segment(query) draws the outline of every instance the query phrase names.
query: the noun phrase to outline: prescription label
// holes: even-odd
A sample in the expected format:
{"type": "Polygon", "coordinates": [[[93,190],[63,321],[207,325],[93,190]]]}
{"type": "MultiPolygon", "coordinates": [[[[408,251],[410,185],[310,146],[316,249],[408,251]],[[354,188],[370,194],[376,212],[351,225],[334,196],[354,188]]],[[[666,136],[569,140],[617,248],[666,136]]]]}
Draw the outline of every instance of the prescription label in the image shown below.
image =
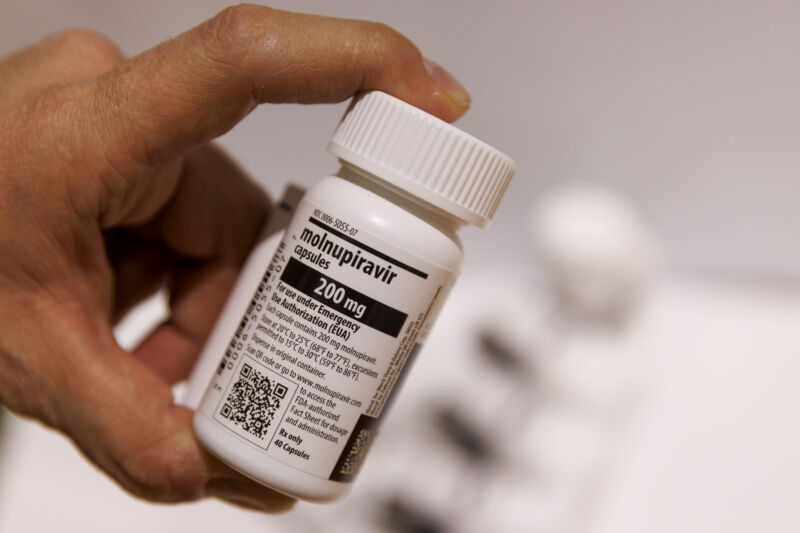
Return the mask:
{"type": "Polygon", "coordinates": [[[340,215],[323,209],[308,200],[302,200],[288,229],[226,351],[201,407],[215,422],[270,457],[322,479],[350,482],[358,472],[377,432],[380,421],[420,346],[419,341],[454,279],[453,272],[430,263],[358,227],[340,215]]]}

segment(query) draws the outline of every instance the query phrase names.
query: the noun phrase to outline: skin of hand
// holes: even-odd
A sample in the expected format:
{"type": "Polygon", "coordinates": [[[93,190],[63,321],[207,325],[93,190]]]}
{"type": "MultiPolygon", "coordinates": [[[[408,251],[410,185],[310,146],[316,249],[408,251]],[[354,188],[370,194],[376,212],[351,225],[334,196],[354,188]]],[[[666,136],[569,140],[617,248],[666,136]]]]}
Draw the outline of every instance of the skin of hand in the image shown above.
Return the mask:
{"type": "Polygon", "coordinates": [[[362,89],[384,90],[450,122],[469,108],[469,94],[445,70],[425,58],[409,40],[385,25],[278,11],[258,5],[239,5],[227,9],[208,21],[129,60],[106,37],[84,30],[65,32],[0,60],[0,401],[19,414],[38,419],[68,435],[88,458],[134,495],[151,501],[178,502],[213,496],[248,507],[274,512],[292,507],[293,500],[252,482],[206,453],[193,436],[190,410],[174,404],[170,385],[186,377],[230,291],[246,255],[269,213],[269,200],[233,162],[208,141],[229,130],[260,103],[318,103],[343,101],[362,89]],[[170,295],[170,316],[132,353],[119,348],[111,329],[127,309],[162,286],[170,295]]]}

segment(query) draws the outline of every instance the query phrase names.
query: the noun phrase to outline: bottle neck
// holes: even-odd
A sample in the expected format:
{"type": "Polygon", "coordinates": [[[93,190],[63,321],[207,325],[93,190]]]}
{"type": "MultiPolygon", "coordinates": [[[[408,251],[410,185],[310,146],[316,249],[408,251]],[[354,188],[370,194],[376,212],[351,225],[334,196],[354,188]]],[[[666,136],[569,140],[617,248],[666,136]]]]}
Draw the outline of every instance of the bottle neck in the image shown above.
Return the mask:
{"type": "Polygon", "coordinates": [[[435,227],[458,242],[457,231],[467,223],[462,220],[405,192],[401,189],[380,179],[379,177],[344,160],[340,159],[341,167],[335,175],[353,183],[382,197],[435,227]]]}

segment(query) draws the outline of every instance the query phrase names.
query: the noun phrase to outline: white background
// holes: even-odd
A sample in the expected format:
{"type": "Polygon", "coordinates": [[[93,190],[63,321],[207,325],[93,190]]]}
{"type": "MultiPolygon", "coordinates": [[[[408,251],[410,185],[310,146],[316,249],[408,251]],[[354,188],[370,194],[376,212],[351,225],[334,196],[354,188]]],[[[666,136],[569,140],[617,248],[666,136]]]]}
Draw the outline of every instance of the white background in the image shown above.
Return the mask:
{"type": "MultiPolygon", "coordinates": [[[[479,2],[474,0],[403,1],[321,0],[273,1],[275,7],[387,22],[413,39],[424,53],[453,72],[473,94],[474,106],[458,125],[510,154],[520,167],[491,233],[467,232],[467,249],[473,263],[516,259],[509,246],[523,236],[524,216],[533,196],[546,187],[570,180],[597,180],[619,186],[639,202],[650,217],[675,263],[741,272],[763,272],[793,276],[800,272],[800,249],[797,245],[799,181],[800,71],[798,67],[800,4],[790,1],[705,0],[580,2],[572,0],[479,2]]],[[[8,52],[65,27],[89,27],[111,36],[129,54],[134,54],[188,28],[220,10],[227,2],[206,0],[5,0],[0,7],[0,53],[8,52]]],[[[222,140],[223,144],[276,195],[288,178],[307,186],[336,167],[335,160],[323,150],[344,107],[338,106],[261,108],[222,140]]]]}

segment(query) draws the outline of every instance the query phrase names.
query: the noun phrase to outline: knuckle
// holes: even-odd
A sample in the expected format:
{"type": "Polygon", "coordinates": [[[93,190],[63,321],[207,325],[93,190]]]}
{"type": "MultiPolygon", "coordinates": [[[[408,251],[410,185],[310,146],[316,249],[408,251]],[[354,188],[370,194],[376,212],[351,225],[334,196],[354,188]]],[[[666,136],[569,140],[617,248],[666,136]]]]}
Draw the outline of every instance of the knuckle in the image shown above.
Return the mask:
{"type": "Polygon", "coordinates": [[[197,454],[172,450],[170,454],[140,456],[126,461],[124,465],[125,476],[124,484],[131,493],[140,498],[156,502],[181,502],[197,500],[203,496],[208,478],[205,466],[198,461],[197,454]]]}
{"type": "MultiPolygon", "coordinates": [[[[65,146],[61,132],[69,114],[71,103],[66,91],[47,87],[42,89],[32,90],[22,98],[11,112],[5,114],[0,123],[7,133],[0,142],[0,151],[3,161],[0,165],[0,169],[8,173],[19,170],[19,165],[24,165],[27,158],[34,157],[48,145],[61,147],[65,146]],[[13,165],[9,169],[6,165],[13,165]]],[[[65,154],[63,150],[57,149],[51,153],[50,162],[60,161],[65,154]]],[[[47,166],[47,162],[40,162],[36,168],[47,166]]]]}
{"type": "Polygon", "coordinates": [[[411,45],[410,41],[402,34],[389,25],[379,22],[373,22],[367,21],[363,23],[363,29],[366,40],[371,43],[376,51],[383,52],[394,52],[399,48],[406,48],[411,45]]]}
{"type": "Polygon", "coordinates": [[[93,30],[85,29],[72,29],[58,34],[51,38],[49,43],[52,47],[74,56],[85,57],[112,67],[123,60],[124,56],[115,43],[105,36],[93,30]]]}
{"type": "Polygon", "coordinates": [[[245,53],[251,47],[273,16],[275,10],[265,6],[243,3],[226,8],[202,26],[202,37],[205,45],[214,53],[223,57],[245,53]]]}
{"type": "Polygon", "coordinates": [[[422,54],[415,45],[404,35],[392,27],[384,23],[367,21],[360,21],[360,42],[354,50],[358,61],[368,60],[381,65],[407,62],[421,61],[422,54]]]}

